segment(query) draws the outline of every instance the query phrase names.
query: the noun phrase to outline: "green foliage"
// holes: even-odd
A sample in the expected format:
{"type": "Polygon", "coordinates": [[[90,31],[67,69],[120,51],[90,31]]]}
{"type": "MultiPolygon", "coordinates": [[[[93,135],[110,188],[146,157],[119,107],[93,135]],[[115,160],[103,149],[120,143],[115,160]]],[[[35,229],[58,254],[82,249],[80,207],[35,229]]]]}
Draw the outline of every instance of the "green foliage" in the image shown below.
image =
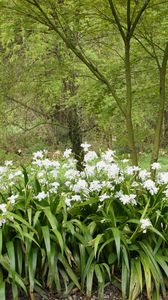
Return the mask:
{"type": "Polygon", "coordinates": [[[167,190],[168,174],[162,172],[158,174],[155,182],[150,179],[150,174],[134,167],[130,167],[125,161],[117,161],[112,151],[101,152],[98,157],[94,151],[86,152],[84,159],[86,168],[81,172],[77,171],[70,149],[63,154],[67,159],[60,162],[49,160],[46,155],[46,151],[34,153],[33,164],[27,168],[23,167],[22,171],[15,168],[10,162],[6,162],[6,167],[1,167],[1,201],[0,208],[1,212],[0,219],[1,224],[0,233],[0,257],[1,277],[0,294],[5,300],[5,288],[9,284],[12,290],[13,299],[17,300],[21,289],[33,299],[35,299],[34,292],[43,293],[44,288],[55,288],[58,294],[68,295],[75,286],[90,298],[97,285],[99,300],[103,299],[105,285],[109,282],[115,283],[121,288],[123,299],[135,300],[145,289],[148,299],[160,299],[161,294],[165,297],[167,288],[166,281],[168,273],[167,245],[168,241],[167,230],[168,215],[167,210],[167,190]]]}

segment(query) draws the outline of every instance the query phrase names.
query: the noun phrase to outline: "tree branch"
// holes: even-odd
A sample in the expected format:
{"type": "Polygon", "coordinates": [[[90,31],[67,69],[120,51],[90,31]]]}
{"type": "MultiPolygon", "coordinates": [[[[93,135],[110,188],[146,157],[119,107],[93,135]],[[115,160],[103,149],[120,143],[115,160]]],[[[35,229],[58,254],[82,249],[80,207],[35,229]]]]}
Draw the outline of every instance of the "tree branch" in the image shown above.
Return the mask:
{"type": "Polygon", "coordinates": [[[130,9],[130,0],[127,0],[127,32],[129,33],[130,32],[131,24],[130,11],[131,7],[130,9]]]}
{"type": "MultiPolygon", "coordinates": [[[[56,24],[52,22],[52,21],[45,12],[40,5],[37,0],[32,0],[46,21],[46,23],[45,25],[56,32],[61,38],[67,46],[88,68],[95,76],[99,81],[106,85],[108,89],[114,98],[120,110],[125,117],[126,117],[126,112],[121,103],[120,100],[116,94],[116,92],[115,90],[108,80],[98,69],[91,60],[87,57],[86,57],[84,53],[82,53],[81,49],[78,49],[71,39],[69,39],[67,35],[59,30],[56,25],[56,24]]],[[[30,0],[23,0],[26,1],[28,4],[30,0]]],[[[112,0],[108,0],[110,1],[112,0]]]]}
{"type": "Polygon", "coordinates": [[[166,69],[168,58],[168,41],[167,41],[165,49],[163,58],[162,63],[162,67],[161,65],[163,71],[164,69],[166,73],[166,69]]]}
{"type": "Polygon", "coordinates": [[[120,33],[122,37],[122,38],[124,42],[126,37],[121,24],[119,18],[119,17],[115,8],[112,0],[108,0],[111,10],[112,14],[114,18],[120,33]]]}
{"type": "Polygon", "coordinates": [[[144,4],[139,11],[132,25],[130,32],[130,37],[132,37],[135,29],[143,13],[147,7],[150,1],[151,0],[146,0],[144,4]]]}
{"type": "Polygon", "coordinates": [[[30,110],[35,113],[36,113],[44,117],[47,117],[47,115],[43,112],[39,110],[29,106],[21,101],[19,101],[19,100],[7,95],[5,97],[13,102],[17,103],[18,104],[26,109],[30,110]]]}

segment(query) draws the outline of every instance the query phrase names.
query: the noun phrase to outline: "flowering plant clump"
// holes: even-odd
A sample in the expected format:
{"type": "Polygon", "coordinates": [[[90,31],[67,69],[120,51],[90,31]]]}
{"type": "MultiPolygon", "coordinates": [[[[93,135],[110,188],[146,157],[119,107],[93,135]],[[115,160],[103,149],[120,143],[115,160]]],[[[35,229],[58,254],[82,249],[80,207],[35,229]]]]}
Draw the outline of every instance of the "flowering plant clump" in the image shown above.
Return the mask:
{"type": "MultiPolygon", "coordinates": [[[[91,145],[85,143],[81,145],[84,153],[83,167],[81,171],[77,170],[71,148],[64,151],[63,157],[60,161],[48,159],[46,150],[37,152],[33,154],[32,164],[26,168],[16,169],[11,161],[0,167],[1,202],[0,207],[0,259],[1,267],[8,276],[4,275],[4,282],[1,289],[5,291],[5,282],[11,282],[14,298],[17,299],[19,289],[16,287],[22,288],[26,294],[28,285],[32,300],[34,291],[42,289],[42,283],[47,279],[46,285],[50,288],[54,285],[57,291],[67,294],[74,286],[86,291],[87,297],[91,297],[93,284],[97,279],[99,299],[103,299],[103,291],[105,283],[109,281],[116,282],[117,277],[121,283],[123,298],[136,299],[145,286],[149,300],[153,292],[158,300],[161,293],[164,298],[166,291],[164,276],[168,276],[167,246],[168,240],[168,172],[158,172],[154,181],[151,177],[151,173],[136,166],[130,166],[128,160],[119,160],[116,156],[115,152],[109,149],[103,152],[97,153],[91,149],[91,145]]],[[[159,171],[160,165],[156,162],[151,168],[159,171]]]]}

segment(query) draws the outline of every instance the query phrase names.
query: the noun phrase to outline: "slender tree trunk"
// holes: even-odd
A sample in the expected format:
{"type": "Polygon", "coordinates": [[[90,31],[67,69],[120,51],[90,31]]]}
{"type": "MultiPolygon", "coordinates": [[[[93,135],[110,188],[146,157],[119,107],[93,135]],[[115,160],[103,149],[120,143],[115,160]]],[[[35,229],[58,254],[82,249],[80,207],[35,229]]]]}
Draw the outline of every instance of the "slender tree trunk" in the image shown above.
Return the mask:
{"type": "Polygon", "coordinates": [[[77,161],[77,168],[78,170],[82,170],[83,166],[82,165],[83,158],[81,145],[82,141],[82,137],[80,125],[78,113],[76,107],[72,107],[69,109],[68,116],[69,135],[69,136],[72,146],[72,151],[74,154],[77,161]]]}
{"type": "Polygon", "coordinates": [[[164,115],[166,96],[166,72],[168,56],[168,44],[167,42],[166,46],[162,63],[161,67],[159,68],[160,86],[160,93],[159,106],[159,110],[157,120],[157,124],[156,124],[154,140],[153,147],[151,162],[151,163],[156,162],[157,162],[159,154],[160,145],[161,141],[161,137],[162,129],[164,115]]]}
{"type": "Polygon", "coordinates": [[[164,148],[168,146],[168,112],[166,108],[164,111],[164,115],[163,124],[164,124],[163,128],[163,132],[162,137],[163,139],[161,144],[163,147],[164,148]]]}
{"type": "Polygon", "coordinates": [[[127,106],[127,110],[125,118],[126,118],[126,123],[128,138],[128,144],[130,151],[132,164],[134,165],[138,165],[137,149],[136,148],[135,141],[133,124],[132,119],[132,87],[131,72],[130,53],[130,39],[126,37],[125,42],[125,68],[126,88],[126,92],[127,106]]]}
{"type": "Polygon", "coordinates": [[[166,74],[162,68],[160,70],[160,105],[157,120],[157,124],[155,129],[155,133],[153,147],[151,163],[156,162],[157,162],[159,154],[159,152],[161,137],[162,127],[164,114],[165,100],[165,76],[166,74]]]}
{"type": "MultiPolygon", "coordinates": [[[[81,131],[79,117],[77,109],[75,106],[71,106],[73,107],[68,108],[68,113],[67,118],[69,130],[69,138],[71,142],[72,146],[72,151],[74,154],[77,161],[77,168],[78,170],[82,170],[83,166],[82,167],[83,158],[81,145],[82,141],[82,133],[81,131]]],[[[76,94],[75,76],[76,75],[72,74],[64,81],[64,87],[66,92],[70,93],[70,96],[75,96],[76,94]]]]}

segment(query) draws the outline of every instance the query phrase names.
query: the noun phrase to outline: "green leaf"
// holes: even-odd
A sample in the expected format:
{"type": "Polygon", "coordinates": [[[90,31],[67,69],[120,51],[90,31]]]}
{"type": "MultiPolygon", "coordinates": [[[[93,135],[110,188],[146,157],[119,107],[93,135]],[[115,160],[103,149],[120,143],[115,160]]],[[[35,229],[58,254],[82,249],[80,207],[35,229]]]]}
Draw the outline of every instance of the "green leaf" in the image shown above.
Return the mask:
{"type": "Polygon", "coordinates": [[[35,284],[35,276],[37,269],[36,271],[37,265],[37,261],[38,249],[36,248],[31,248],[31,251],[29,257],[29,261],[28,259],[29,263],[28,267],[29,275],[30,291],[30,293],[33,293],[35,284]]]}
{"type": "Polygon", "coordinates": [[[99,265],[97,263],[95,266],[95,272],[98,282],[98,298],[101,300],[105,299],[104,298],[104,280],[102,272],[99,265]]]}
{"type": "Polygon", "coordinates": [[[2,300],[6,300],[5,286],[5,282],[3,281],[1,281],[0,284],[0,299],[2,300]]]}
{"type": "Polygon", "coordinates": [[[51,212],[50,207],[45,207],[44,210],[44,212],[52,228],[53,229],[57,229],[58,223],[55,217],[51,212]]]}
{"type": "Polygon", "coordinates": [[[49,227],[47,226],[42,226],[41,229],[42,227],[43,238],[44,236],[45,245],[47,253],[48,261],[50,265],[51,263],[51,249],[50,234],[49,227]]]}
{"type": "Polygon", "coordinates": [[[42,211],[37,211],[34,216],[33,221],[33,227],[35,227],[39,219],[41,212],[42,211]]]}
{"type": "Polygon", "coordinates": [[[58,256],[59,261],[60,260],[64,267],[67,273],[70,278],[79,289],[81,289],[80,284],[79,284],[77,276],[75,274],[72,269],[69,265],[67,261],[64,256],[63,257],[60,253],[58,256]]]}
{"type": "Polygon", "coordinates": [[[15,254],[13,241],[10,241],[6,243],[7,250],[9,258],[10,264],[11,269],[14,271],[15,271],[15,254]]]}
{"type": "Polygon", "coordinates": [[[130,283],[129,296],[129,300],[133,300],[137,299],[138,296],[141,290],[140,285],[142,285],[142,278],[141,265],[137,264],[137,268],[135,265],[136,259],[132,258],[134,259],[131,259],[131,272],[130,283]],[[138,271],[140,271],[140,274],[138,274],[138,271]]]}
{"type": "Polygon", "coordinates": [[[25,188],[27,185],[29,180],[28,175],[28,173],[25,167],[23,166],[22,166],[24,178],[25,188]]]}
{"type": "Polygon", "coordinates": [[[88,259],[87,260],[86,266],[83,274],[83,284],[84,282],[89,270],[94,258],[94,251],[91,251],[88,259]]]}
{"type": "Polygon", "coordinates": [[[125,261],[123,257],[122,259],[122,270],[121,283],[121,287],[123,300],[127,299],[128,281],[129,281],[129,272],[125,263],[125,261]]]}
{"type": "Polygon", "coordinates": [[[0,256],[2,253],[3,239],[3,232],[1,227],[0,229],[0,256]]]}
{"type": "Polygon", "coordinates": [[[151,274],[149,262],[147,256],[142,252],[140,252],[140,260],[143,266],[145,278],[146,287],[147,295],[148,299],[151,299],[152,289],[151,274]]]}
{"type": "Polygon", "coordinates": [[[81,276],[81,280],[82,290],[84,287],[84,282],[83,278],[84,280],[83,276],[86,265],[86,253],[85,246],[81,244],[79,245],[80,255],[80,268],[81,276]]]}
{"type": "Polygon", "coordinates": [[[111,230],[112,230],[115,242],[117,255],[118,259],[118,264],[120,260],[120,230],[117,228],[111,228],[111,230]]]}
{"type": "Polygon", "coordinates": [[[41,186],[37,178],[35,178],[35,193],[38,194],[41,192],[41,186]]]}
{"type": "Polygon", "coordinates": [[[94,252],[95,256],[96,257],[98,246],[104,235],[105,234],[98,234],[95,239],[92,240],[88,242],[88,246],[92,246],[93,244],[94,248],[94,252]]]}
{"type": "Polygon", "coordinates": [[[91,298],[93,286],[93,279],[95,264],[92,264],[89,269],[87,274],[86,281],[86,296],[89,298],[91,298]]]}
{"type": "Polygon", "coordinates": [[[61,249],[62,254],[63,254],[65,246],[64,248],[64,243],[61,233],[56,229],[51,230],[53,231],[57,239],[59,245],[61,249]]]}

